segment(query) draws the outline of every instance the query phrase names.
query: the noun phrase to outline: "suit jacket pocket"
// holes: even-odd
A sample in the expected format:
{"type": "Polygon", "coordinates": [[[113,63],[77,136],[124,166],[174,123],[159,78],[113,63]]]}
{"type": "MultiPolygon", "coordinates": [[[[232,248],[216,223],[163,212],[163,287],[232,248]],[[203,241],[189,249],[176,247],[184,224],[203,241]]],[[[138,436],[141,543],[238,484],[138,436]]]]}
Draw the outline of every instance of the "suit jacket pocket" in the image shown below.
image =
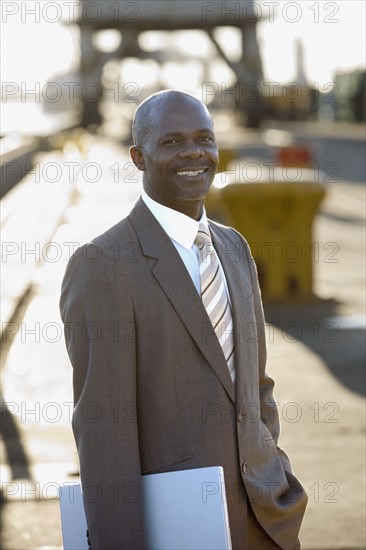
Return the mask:
{"type": "Polygon", "coordinates": [[[142,475],[147,474],[160,473],[181,470],[188,469],[192,465],[193,459],[193,454],[191,454],[186,456],[170,461],[164,464],[146,468],[142,471],[142,475]]]}
{"type": "Polygon", "coordinates": [[[260,419],[259,429],[262,436],[265,441],[267,441],[271,442],[275,444],[275,442],[271,433],[268,427],[262,419],[260,419]]]}

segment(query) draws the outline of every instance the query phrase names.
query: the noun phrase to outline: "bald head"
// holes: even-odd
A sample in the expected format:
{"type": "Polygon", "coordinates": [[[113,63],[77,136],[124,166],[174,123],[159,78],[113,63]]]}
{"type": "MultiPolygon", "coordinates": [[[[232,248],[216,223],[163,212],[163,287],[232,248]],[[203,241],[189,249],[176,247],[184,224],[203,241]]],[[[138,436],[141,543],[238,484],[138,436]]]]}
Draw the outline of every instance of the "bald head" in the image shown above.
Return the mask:
{"type": "Polygon", "coordinates": [[[161,102],[173,103],[181,101],[192,102],[203,106],[210,118],[212,118],[205,105],[198,99],[189,93],[177,90],[170,89],[168,90],[164,90],[151,95],[139,105],[135,112],[132,124],[132,134],[134,145],[138,146],[142,146],[145,141],[154,127],[154,114],[157,107],[161,102]]]}

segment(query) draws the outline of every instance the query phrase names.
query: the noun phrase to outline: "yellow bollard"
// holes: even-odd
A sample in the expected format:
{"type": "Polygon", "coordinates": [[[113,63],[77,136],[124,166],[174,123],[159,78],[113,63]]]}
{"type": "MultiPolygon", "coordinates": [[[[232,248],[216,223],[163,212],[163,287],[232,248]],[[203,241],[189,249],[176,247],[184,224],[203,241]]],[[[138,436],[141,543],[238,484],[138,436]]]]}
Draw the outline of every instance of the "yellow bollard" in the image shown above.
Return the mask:
{"type": "MultiPolygon", "coordinates": [[[[255,183],[230,183],[231,175],[228,176],[228,184],[218,188],[214,187],[210,192],[206,205],[208,214],[219,221],[231,225],[244,235],[248,242],[257,265],[263,298],[267,301],[306,300],[313,298],[313,253],[312,232],[313,222],[320,203],[325,195],[325,189],[319,184],[308,181],[295,182],[281,181],[262,181],[255,183]]],[[[216,176],[221,184],[223,180],[223,173],[216,176]]]]}
{"type": "Polygon", "coordinates": [[[235,152],[231,149],[221,149],[220,147],[219,154],[219,161],[218,172],[225,172],[230,164],[236,157],[235,152]]]}

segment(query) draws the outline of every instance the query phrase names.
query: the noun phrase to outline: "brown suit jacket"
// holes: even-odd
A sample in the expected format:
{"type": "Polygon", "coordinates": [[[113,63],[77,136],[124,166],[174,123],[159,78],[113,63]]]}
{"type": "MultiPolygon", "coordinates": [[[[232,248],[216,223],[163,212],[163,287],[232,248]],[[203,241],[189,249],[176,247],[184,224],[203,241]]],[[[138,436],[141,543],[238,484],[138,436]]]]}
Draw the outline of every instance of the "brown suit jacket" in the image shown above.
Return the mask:
{"type": "Polygon", "coordinates": [[[235,230],[210,222],[213,242],[224,268],[232,303],[235,331],[237,381],[233,384],[221,349],[201,300],[181,259],[170,239],[140,198],[128,217],[99,237],[78,249],[68,264],[62,287],[61,310],[69,355],[74,369],[74,405],[73,427],[78,449],[87,519],[93,549],[144,549],[140,483],[141,474],[220,465],[224,468],[233,549],[245,549],[247,499],[249,498],[257,520],[278,545],[287,550],[295,546],[307,499],[304,490],[292,473],[288,458],[277,445],[279,422],[272,392],[274,381],[265,374],[266,351],[263,315],[255,266],[246,241],[235,230]]]}

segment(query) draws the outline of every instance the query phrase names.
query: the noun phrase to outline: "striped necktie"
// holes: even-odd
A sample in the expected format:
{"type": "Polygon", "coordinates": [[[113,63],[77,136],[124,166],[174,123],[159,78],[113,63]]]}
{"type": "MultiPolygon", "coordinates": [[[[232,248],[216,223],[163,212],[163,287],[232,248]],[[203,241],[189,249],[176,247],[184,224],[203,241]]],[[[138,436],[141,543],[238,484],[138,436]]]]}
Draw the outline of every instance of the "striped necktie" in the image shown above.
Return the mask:
{"type": "Polygon", "coordinates": [[[224,353],[233,383],[236,375],[235,370],[233,323],[231,308],[226,288],[223,271],[212,243],[209,230],[205,224],[200,223],[199,228],[195,242],[199,248],[199,259],[202,300],[224,353]]]}

